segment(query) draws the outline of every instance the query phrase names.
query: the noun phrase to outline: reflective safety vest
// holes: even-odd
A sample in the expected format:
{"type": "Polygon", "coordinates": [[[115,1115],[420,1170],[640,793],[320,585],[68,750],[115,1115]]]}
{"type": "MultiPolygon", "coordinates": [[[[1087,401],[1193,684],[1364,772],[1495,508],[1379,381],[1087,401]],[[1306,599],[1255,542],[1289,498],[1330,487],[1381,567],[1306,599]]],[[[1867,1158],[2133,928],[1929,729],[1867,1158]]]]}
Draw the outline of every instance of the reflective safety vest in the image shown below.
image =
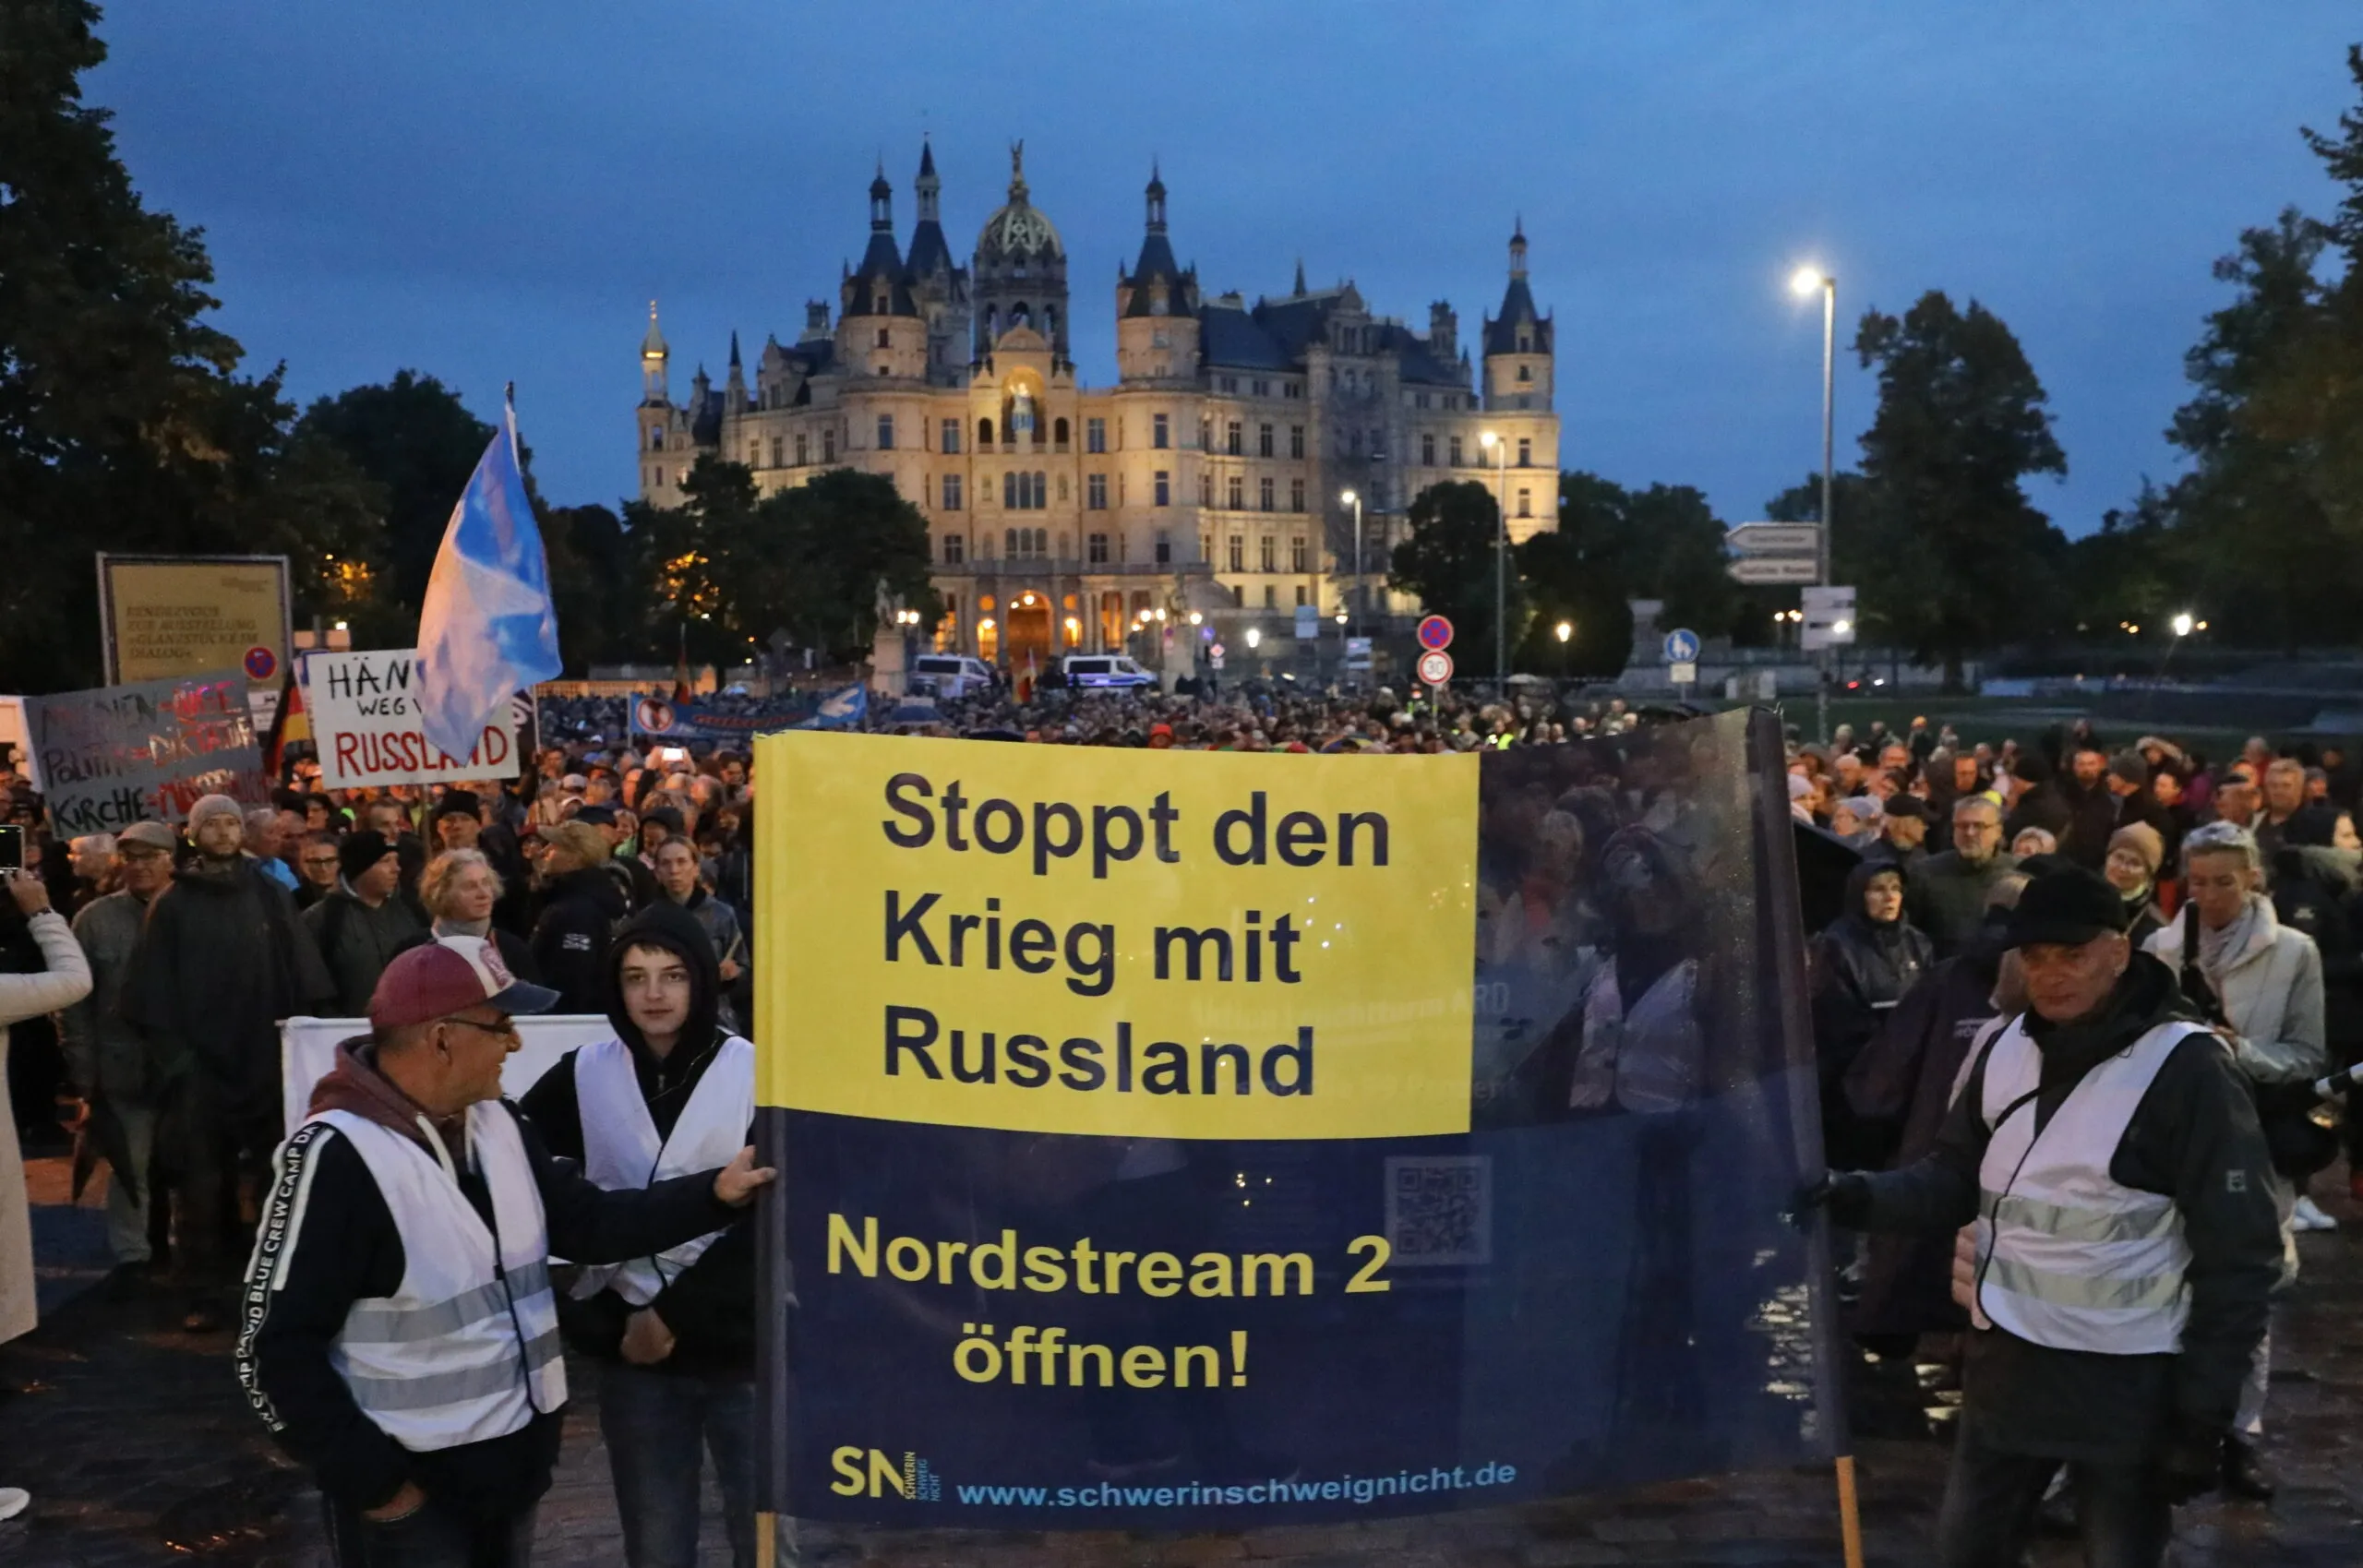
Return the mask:
{"type": "Polygon", "coordinates": [[[404,1275],[393,1295],[354,1301],[330,1349],[330,1359],[366,1417],[409,1451],[430,1452],[504,1436],[523,1428],[535,1413],[556,1412],[567,1399],[544,1211],[514,1114],[494,1100],[471,1106],[465,1121],[467,1155],[487,1185],[494,1224],[489,1227],[462,1191],[441,1139],[428,1133],[432,1152],[412,1138],[350,1112],[330,1109],[311,1119],[332,1125],[362,1155],[392,1216],[404,1253],[404,1275]]]}
{"type": "Polygon", "coordinates": [[[2093,1068],[2074,1085],[2037,1135],[2034,1103],[2042,1056],[2021,1017],[1997,1035],[1987,1052],[1980,1112],[1990,1135],[1981,1167],[1974,1304],[1994,1324],[2033,1343],[2063,1349],[2121,1355],[2176,1353],[2189,1312],[2188,1270],[2191,1258],[2182,1215],[2170,1197],[2125,1187],[2110,1178],[2110,1165],[2139,1105],[2177,1045],[2204,1027],[2185,1022],[2162,1023],[2093,1068]]]}
{"type": "MultiPolygon", "coordinates": [[[[619,1039],[582,1047],[574,1055],[575,1087],[585,1155],[584,1174],[604,1190],[642,1190],[655,1181],[727,1165],[745,1145],[754,1111],[754,1049],[750,1042],[733,1035],[725,1038],[699,1079],[669,1135],[660,1138],[642,1095],[630,1049],[619,1039]]],[[[571,1289],[574,1299],[585,1299],[609,1287],[634,1306],[647,1305],[724,1234],[719,1228],[663,1252],[619,1264],[582,1268],[571,1289]]]]}

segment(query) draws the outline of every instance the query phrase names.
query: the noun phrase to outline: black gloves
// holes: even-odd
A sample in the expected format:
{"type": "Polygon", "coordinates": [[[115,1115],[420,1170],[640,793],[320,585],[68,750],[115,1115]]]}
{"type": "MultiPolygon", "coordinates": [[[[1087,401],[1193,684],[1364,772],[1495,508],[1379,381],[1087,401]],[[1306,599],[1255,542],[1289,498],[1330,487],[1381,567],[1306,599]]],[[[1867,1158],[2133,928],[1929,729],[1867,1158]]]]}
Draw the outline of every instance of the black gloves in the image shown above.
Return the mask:
{"type": "Polygon", "coordinates": [[[2226,1434],[2223,1427],[2184,1419],[2179,1421],[2159,1461],[2160,1484],[2170,1502],[2180,1506],[2218,1487],[2223,1475],[2223,1456],[2226,1434]]]}
{"type": "Polygon", "coordinates": [[[1871,1212],[1871,1182],[1865,1173],[1831,1171],[1800,1190],[1793,1200],[1789,1217],[1802,1227],[1816,1208],[1826,1209],[1832,1223],[1845,1228],[1859,1229],[1865,1227],[1871,1212]]]}

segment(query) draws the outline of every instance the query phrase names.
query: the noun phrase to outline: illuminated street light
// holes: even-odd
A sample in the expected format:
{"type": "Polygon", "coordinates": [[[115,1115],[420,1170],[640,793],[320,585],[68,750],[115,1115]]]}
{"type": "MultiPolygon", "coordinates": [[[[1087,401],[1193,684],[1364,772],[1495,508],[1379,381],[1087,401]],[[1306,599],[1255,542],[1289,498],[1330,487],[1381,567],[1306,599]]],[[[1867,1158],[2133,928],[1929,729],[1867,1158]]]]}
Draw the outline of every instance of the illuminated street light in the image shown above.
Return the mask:
{"type": "Polygon", "coordinates": [[[1192,611],[1189,616],[1189,624],[1194,627],[1201,625],[1203,621],[1203,615],[1199,612],[1192,611]]]}
{"type": "Polygon", "coordinates": [[[1245,634],[1245,640],[1249,649],[1253,649],[1259,646],[1262,639],[1262,634],[1259,628],[1250,628],[1245,634]]]}
{"type": "Polygon", "coordinates": [[[1793,292],[1801,297],[1809,296],[1826,286],[1827,275],[1817,266],[1803,266],[1793,274],[1790,283],[1793,292]]]}
{"type": "Polygon", "coordinates": [[[2189,612],[2180,612],[2174,616],[2171,625],[2174,635],[2178,638],[2189,636],[2198,624],[2189,612]]]}
{"type": "Polygon", "coordinates": [[[1557,640],[1564,644],[1571,640],[1574,628],[1571,621],[1560,620],[1554,628],[1554,635],[1557,640]]]}
{"type": "Polygon", "coordinates": [[[1507,442],[1495,432],[1487,429],[1480,434],[1481,447],[1495,455],[1497,511],[1494,679],[1499,683],[1506,677],[1505,620],[1506,542],[1506,503],[1505,493],[1507,442]]]}

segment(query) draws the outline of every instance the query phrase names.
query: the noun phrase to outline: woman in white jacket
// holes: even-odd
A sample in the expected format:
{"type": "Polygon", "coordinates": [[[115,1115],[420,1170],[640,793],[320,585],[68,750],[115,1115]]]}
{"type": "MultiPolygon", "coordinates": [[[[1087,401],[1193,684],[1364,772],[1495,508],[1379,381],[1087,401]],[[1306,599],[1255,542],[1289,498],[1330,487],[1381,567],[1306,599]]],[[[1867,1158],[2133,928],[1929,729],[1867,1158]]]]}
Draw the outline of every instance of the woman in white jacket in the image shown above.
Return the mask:
{"type": "MultiPolygon", "coordinates": [[[[67,1007],[88,996],[93,983],[84,952],[65,918],[51,909],[44,886],[35,878],[12,873],[6,882],[7,891],[39,948],[44,969],[30,974],[0,974],[0,1343],[23,1335],[35,1325],[37,1315],[28,1197],[21,1157],[6,1091],[7,1024],[67,1007]]],[[[0,1486],[0,1520],[20,1514],[30,1500],[21,1489],[0,1486]]]]}
{"type": "MultiPolygon", "coordinates": [[[[2327,1056],[2321,960],[2312,938],[2281,923],[2264,892],[2261,851],[2251,832],[2234,823],[2219,821],[2193,830],[2181,845],[2189,900],[2175,919],[2149,938],[2143,949],[2181,975],[2187,962],[2195,964],[2220,1005],[2226,1026],[2221,1030],[2239,1069],[2258,1085],[2308,1082],[2325,1072],[2327,1056]]],[[[2270,1500],[2274,1488],[2257,1462],[2255,1445],[2261,1434],[2270,1349],[2269,1330],[2242,1395],[2226,1456],[2225,1491],[2255,1501],[2270,1500]]],[[[2294,1277],[2296,1263],[2292,1222],[2297,1194],[2287,1179],[2267,1172],[2281,1218],[2287,1276],[2294,1277]]]]}

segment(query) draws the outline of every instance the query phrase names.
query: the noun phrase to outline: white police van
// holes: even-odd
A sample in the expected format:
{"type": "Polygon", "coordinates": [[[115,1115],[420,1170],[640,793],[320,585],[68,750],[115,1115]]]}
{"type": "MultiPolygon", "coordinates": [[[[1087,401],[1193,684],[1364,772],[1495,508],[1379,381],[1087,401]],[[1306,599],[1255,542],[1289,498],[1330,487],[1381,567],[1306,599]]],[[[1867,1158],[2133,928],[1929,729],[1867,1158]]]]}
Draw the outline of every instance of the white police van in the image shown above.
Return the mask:
{"type": "Polygon", "coordinates": [[[974,656],[928,653],[916,656],[908,686],[914,693],[933,695],[941,699],[954,699],[992,689],[998,681],[991,667],[974,656]]]}
{"type": "Polygon", "coordinates": [[[1086,655],[1074,654],[1064,657],[1063,671],[1068,686],[1078,688],[1114,688],[1124,689],[1157,687],[1158,682],[1158,675],[1144,668],[1129,656],[1115,654],[1086,655]]]}

